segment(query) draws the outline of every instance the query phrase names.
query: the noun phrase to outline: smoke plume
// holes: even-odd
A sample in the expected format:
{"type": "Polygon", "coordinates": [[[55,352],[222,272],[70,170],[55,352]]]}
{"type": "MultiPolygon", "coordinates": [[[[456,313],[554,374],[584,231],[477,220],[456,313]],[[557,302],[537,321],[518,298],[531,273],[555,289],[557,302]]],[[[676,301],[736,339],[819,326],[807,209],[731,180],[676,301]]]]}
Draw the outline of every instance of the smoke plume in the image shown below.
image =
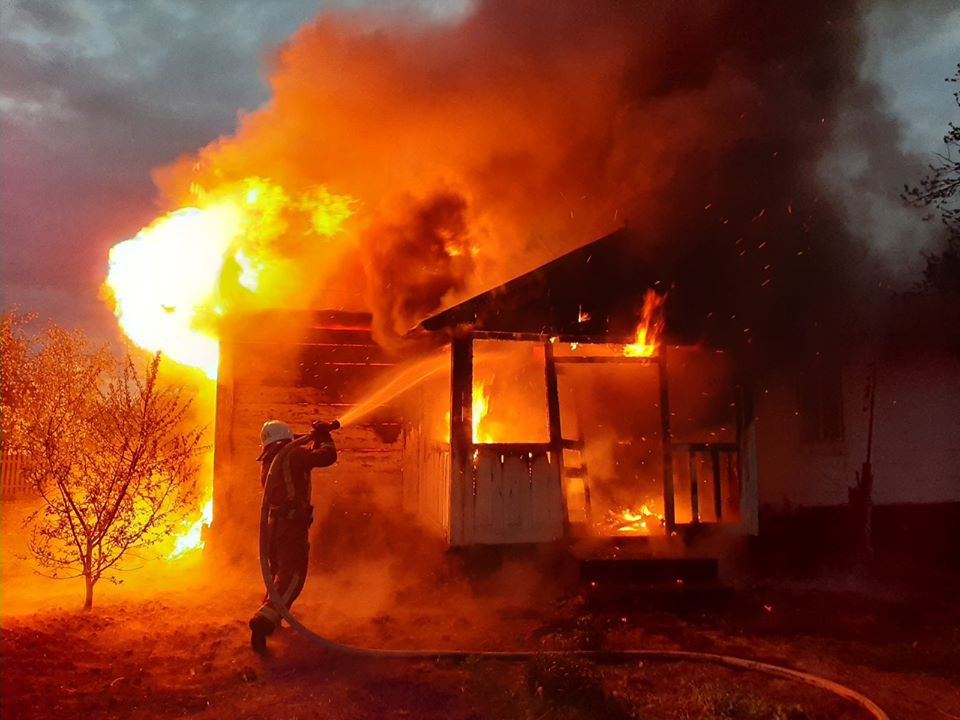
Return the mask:
{"type": "MultiPolygon", "coordinates": [[[[668,320],[690,335],[761,338],[827,294],[835,307],[851,284],[845,273],[862,251],[845,227],[817,168],[833,137],[842,92],[856,80],[860,28],[857,3],[820,0],[804,4],[635,2],[554,0],[484,0],[454,20],[427,19],[383,11],[328,11],[296,34],[271,62],[272,102],[241,119],[236,132],[156,173],[158,183],[172,203],[181,203],[195,191],[259,175],[296,193],[318,186],[357,200],[333,258],[337,267],[309,292],[315,306],[374,310],[380,335],[400,334],[433,310],[507,279],[628,223],[657,248],[663,280],[674,288],[668,320]]],[[[322,264],[329,251],[325,244],[298,243],[294,262],[322,264]]]]}

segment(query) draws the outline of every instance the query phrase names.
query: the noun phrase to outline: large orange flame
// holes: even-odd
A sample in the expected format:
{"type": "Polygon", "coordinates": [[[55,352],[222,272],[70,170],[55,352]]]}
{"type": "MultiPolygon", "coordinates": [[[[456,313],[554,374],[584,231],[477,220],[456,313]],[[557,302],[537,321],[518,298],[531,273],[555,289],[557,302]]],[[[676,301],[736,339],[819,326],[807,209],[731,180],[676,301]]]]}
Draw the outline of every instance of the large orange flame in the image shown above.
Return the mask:
{"type": "MultiPolygon", "coordinates": [[[[485,381],[475,381],[473,387],[472,414],[472,440],[473,444],[482,443],[494,442],[492,434],[484,426],[484,420],[489,413],[490,401],[490,394],[485,381]]],[[[444,441],[450,443],[450,412],[446,411],[444,418],[444,441]]]]}
{"type": "Polygon", "coordinates": [[[161,218],[129,240],[115,245],[110,252],[107,282],[117,302],[115,311],[122,330],[136,345],[152,352],[163,351],[167,357],[186,366],[199,368],[210,378],[216,378],[218,358],[217,341],[210,328],[200,324],[204,310],[217,311],[215,296],[226,255],[240,232],[241,212],[234,204],[224,203],[201,210],[196,208],[182,209],[161,218]]]}
{"type": "Polygon", "coordinates": [[[353,198],[334,195],[322,187],[292,196],[281,187],[261,178],[250,178],[213,192],[196,191],[199,206],[180,209],[159,218],[132,238],[111,248],[106,284],[116,302],[115,313],[124,332],[136,345],[152,352],[163,351],[167,357],[183,365],[200,369],[210,378],[216,378],[218,358],[217,326],[219,319],[243,299],[268,307],[287,286],[283,282],[262,283],[263,277],[284,260],[277,249],[288,230],[292,217],[305,218],[309,234],[328,238],[340,232],[344,223],[352,214],[353,198]],[[236,284],[224,283],[226,267],[234,268],[236,284]]]}
{"type": "MultiPolygon", "coordinates": [[[[283,247],[293,222],[307,239],[320,240],[338,235],[353,212],[354,198],[332,194],[322,187],[294,194],[267,180],[254,177],[211,191],[193,188],[195,206],[176,210],[156,220],[132,238],[111,248],[105,287],[115,303],[115,313],[126,336],[136,345],[151,352],[159,351],[179,365],[200,370],[212,382],[217,376],[219,354],[218,327],[221,319],[239,306],[268,307],[282,304],[290,283],[285,281],[284,260],[279,248],[283,247]]],[[[185,519],[183,532],[174,539],[170,559],[203,546],[202,529],[213,521],[212,476],[206,478],[203,506],[196,520],[185,519]]],[[[215,409],[212,403],[198,410],[209,415],[208,427],[214,428],[215,409]]],[[[203,467],[213,468],[209,457],[203,467]]]]}

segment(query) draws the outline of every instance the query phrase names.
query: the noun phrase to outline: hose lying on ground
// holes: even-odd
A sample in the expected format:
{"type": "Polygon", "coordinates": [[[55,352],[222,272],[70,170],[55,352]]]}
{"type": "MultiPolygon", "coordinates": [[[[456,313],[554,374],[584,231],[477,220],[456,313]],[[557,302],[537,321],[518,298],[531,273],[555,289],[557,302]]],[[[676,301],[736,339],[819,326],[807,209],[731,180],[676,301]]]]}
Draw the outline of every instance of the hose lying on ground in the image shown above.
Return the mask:
{"type": "Polygon", "coordinates": [[[781,666],[730,656],[698,652],[632,649],[628,650],[553,650],[519,651],[419,650],[402,650],[375,648],[365,648],[334,642],[317,634],[294,617],[284,603],[270,571],[268,561],[268,520],[269,512],[268,491],[270,484],[269,477],[262,496],[259,531],[259,557],[261,570],[267,593],[273,606],[282,618],[301,635],[323,648],[334,652],[374,658],[415,659],[425,660],[478,658],[517,661],[546,656],[580,657],[601,660],[636,660],[713,663],[733,668],[751,670],[817,687],[857,704],[878,720],[890,720],[888,715],[870,699],[858,692],[825,678],[781,666]]]}

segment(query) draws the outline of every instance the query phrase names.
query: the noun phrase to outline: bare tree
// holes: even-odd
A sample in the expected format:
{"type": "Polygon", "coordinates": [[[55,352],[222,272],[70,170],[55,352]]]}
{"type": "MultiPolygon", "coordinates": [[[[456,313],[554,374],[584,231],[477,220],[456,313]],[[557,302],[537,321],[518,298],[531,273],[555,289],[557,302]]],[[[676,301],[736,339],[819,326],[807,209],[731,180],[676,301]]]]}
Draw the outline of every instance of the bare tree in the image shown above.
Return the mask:
{"type": "MultiPolygon", "coordinates": [[[[904,186],[903,198],[914,206],[931,208],[938,213],[947,230],[946,247],[941,253],[925,255],[927,263],[924,273],[923,287],[931,291],[960,296],[960,125],[950,122],[944,138],[945,150],[934,155],[934,162],[929,165],[928,172],[916,186],[904,186]]],[[[952,83],[960,83],[960,63],[955,75],[945,81],[952,83]]],[[[960,91],[955,91],[953,95],[957,105],[960,109],[960,91]]]]}
{"type": "Polygon", "coordinates": [[[19,449],[28,455],[27,477],[43,500],[41,507],[27,519],[32,528],[29,547],[42,572],[54,578],[84,577],[86,589],[84,609],[92,608],[94,587],[100,579],[117,580],[116,572],[141,551],[171,537],[186,513],[196,508],[196,483],[202,431],[189,425],[190,400],[183,389],[165,385],[159,381],[160,354],[141,371],[130,358],[120,362],[103,349],[91,349],[83,334],[51,326],[36,339],[34,350],[24,355],[27,362],[20,385],[28,390],[16,405],[19,449]]]}

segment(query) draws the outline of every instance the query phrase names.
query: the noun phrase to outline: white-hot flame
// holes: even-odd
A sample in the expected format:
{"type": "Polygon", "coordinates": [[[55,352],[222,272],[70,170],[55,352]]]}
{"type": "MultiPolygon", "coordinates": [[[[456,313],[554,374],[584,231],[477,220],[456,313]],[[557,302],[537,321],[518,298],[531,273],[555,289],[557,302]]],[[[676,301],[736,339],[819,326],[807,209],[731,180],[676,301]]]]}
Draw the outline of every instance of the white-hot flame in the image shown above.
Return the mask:
{"type": "Polygon", "coordinates": [[[209,378],[216,378],[219,351],[217,338],[203,326],[203,309],[208,306],[218,286],[225,254],[241,228],[241,215],[233,204],[225,203],[202,209],[186,208],[164,216],[129,240],[118,244],[110,250],[107,281],[116,300],[115,312],[123,331],[136,345],[152,352],[161,351],[171,359],[184,365],[200,368],[209,378]]]}

